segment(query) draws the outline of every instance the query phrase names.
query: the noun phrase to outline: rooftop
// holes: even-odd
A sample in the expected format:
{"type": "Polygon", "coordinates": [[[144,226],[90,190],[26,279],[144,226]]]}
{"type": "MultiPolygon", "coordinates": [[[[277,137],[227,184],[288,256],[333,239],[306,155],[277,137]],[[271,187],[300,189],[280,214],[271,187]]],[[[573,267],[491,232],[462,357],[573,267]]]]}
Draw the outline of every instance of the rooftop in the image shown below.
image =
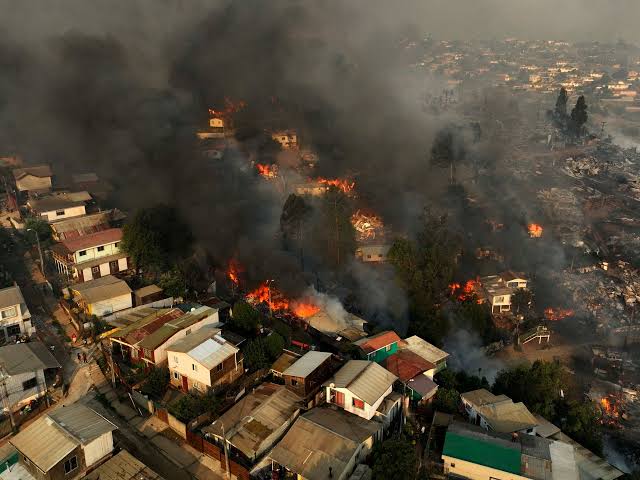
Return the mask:
{"type": "Polygon", "coordinates": [[[162,288],[154,284],[153,284],[141,288],[134,291],[135,295],[141,298],[154,294],[163,292],[162,288]]]}
{"type": "Polygon", "coordinates": [[[25,302],[20,289],[17,285],[1,289],[0,290],[0,309],[2,309],[18,305],[22,305],[26,303],[25,302]]]}
{"type": "Polygon", "coordinates": [[[57,210],[61,210],[85,205],[85,201],[70,198],[64,195],[52,195],[50,196],[42,197],[38,199],[31,199],[27,202],[29,207],[36,213],[42,213],[57,210]]]}
{"type": "Polygon", "coordinates": [[[129,345],[136,345],[159,329],[167,323],[182,316],[184,314],[180,309],[174,308],[173,309],[163,310],[156,315],[143,317],[143,319],[130,328],[124,329],[116,334],[116,336],[129,345]]]}
{"type": "Polygon", "coordinates": [[[497,403],[505,401],[509,402],[512,400],[505,395],[501,395],[497,396],[487,390],[483,388],[484,389],[473,390],[475,391],[466,392],[461,394],[461,398],[471,404],[476,408],[486,405],[491,404],[497,403]]]}
{"type": "Polygon", "coordinates": [[[418,375],[423,373],[436,367],[433,363],[426,360],[422,357],[410,350],[402,350],[386,358],[383,363],[384,367],[404,382],[406,382],[418,375]]]}
{"type": "Polygon", "coordinates": [[[226,358],[239,352],[239,350],[229,342],[222,338],[220,329],[210,325],[206,325],[197,331],[176,342],[167,349],[170,352],[177,352],[184,353],[188,355],[206,368],[211,369],[223,362],[226,358]]]}
{"type": "Polygon", "coordinates": [[[217,313],[218,311],[209,307],[201,306],[177,318],[166,323],[142,340],[139,344],[140,347],[154,350],[163,344],[177,332],[193,325],[217,313]]]}
{"type": "Polygon", "coordinates": [[[13,169],[12,173],[15,179],[19,180],[29,175],[39,177],[51,177],[52,173],[51,168],[47,165],[39,165],[35,166],[13,169]]]}
{"type": "Polygon", "coordinates": [[[290,366],[282,374],[295,377],[305,378],[319,367],[326,361],[331,358],[332,354],[327,352],[309,351],[290,366]]]}
{"type": "Polygon", "coordinates": [[[401,348],[405,350],[409,350],[420,356],[424,359],[436,365],[448,358],[449,354],[431,344],[419,337],[414,335],[404,340],[401,348]]]}
{"type": "Polygon", "coordinates": [[[90,234],[109,229],[109,222],[112,217],[112,211],[105,211],[96,213],[54,221],[51,224],[51,228],[58,237],[62,240],[68,240],[90,234]]]}
{"type": "Polygon", "coordinates": [[[297,361],[300,357],[292,352],[284,351],[272,365],[270,369],[277,373],[281,373],[281,374],[297,361]]]}
{"type": "Polygon", "coordinates": [[[333,388],[345,388],[370,405],[375,404],[394,383],[397,377],[377,363],[363,360],[350,360],[327,381],[322,386],[333,388]]]}
{"type": "Polygon", "coordinates": [[[8,375],[17,375],[22,373],[33,372],[37,370],[45,370],[51,368],[61,368],[59,363],[44,344],[40,342],[31,342],[27,343],[23,343],[8,345],[0,347],[0,364],[8,375]]]}
{"type": "Polygon", "coordinates": [[[70,287],[82,300],[88,304],[110,299],[123,295],[131,293],[131,289],[124,280],[121,280],[111,275],[81,283],[75,284],[70,287]]]}
{"type": "Polygon", "coordinates": [[[122,239],[122,229],[118,228],[112,228],[75,238],[65,240],[54,246],[54,249],[60,253],[65,254],[72,254],[78,251],[117,242],[122,239]]]}
{"type": "Polygon", "coordinates": [[[353,343],[366,353],[372,353],[391,344],[400,342],[401,340],[399,336],[393,331],[386,331],[375,335],[358,340],[353,343]]]}
{"type": "Polygon", "coordinates": [[[86,480],[163,480],[160,476],[125,450],[123,450],[102,464],[83,478],[86,480]]]}

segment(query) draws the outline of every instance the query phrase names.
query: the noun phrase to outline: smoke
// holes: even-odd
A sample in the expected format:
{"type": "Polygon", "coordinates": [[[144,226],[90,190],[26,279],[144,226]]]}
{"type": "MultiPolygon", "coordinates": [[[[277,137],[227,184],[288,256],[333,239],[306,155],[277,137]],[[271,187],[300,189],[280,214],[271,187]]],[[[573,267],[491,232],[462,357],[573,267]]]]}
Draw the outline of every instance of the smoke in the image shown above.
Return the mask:
{"type": "Polygon", "coordinates": [[[480,338],[477,334],[465,329],[457,329],[445,339],[443,348],[450,354],[450,366],[456,370],[460,370],[486,377],[489,383],[493,383],[498,372],[506,366],[499,359],[487,357],[480,338]]]}

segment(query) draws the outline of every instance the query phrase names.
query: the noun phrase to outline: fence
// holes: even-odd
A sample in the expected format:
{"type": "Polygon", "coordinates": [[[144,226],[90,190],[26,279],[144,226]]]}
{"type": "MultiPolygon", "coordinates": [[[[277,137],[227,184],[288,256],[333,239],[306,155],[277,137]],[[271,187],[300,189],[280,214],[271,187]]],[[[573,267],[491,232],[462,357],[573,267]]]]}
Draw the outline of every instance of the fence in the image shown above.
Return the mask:
{"type": "Polygon", "coordinates": [[[170,428],[184,439],[187,440],[187,428],[185,424],[168,412],[167,413],[167,422],[170,428]]]}

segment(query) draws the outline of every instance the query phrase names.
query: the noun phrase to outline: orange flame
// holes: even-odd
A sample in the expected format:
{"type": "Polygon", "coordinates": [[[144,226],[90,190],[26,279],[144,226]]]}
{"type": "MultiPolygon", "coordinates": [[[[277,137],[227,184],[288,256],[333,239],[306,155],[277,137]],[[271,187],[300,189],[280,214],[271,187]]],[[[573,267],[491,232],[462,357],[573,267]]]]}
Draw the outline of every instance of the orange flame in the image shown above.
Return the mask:
{"type": "Polygon", "coordinates": [[[227,116],[238,112],[243,109],[247,106],[246,102],[240,100],[235,102],[228,97],[224,97],[224,102],[225,108],[221,110],[218,110],[210,108],[208,110],[210,116],[227,116]]]}
{"type": "Polygon", "coordinates": [[[311,301],[307,299],[305,301],[299,300],[290,301],[279,290],[265,282],[245,296],[250,303],[257,304],[266,303],[272,311],[289,311],[301,318],[307,318],[319,312],[320,308],[311,301]]]}
{"type": "Polygon", "coordinates": [[[355,187],[355,182],[351,182],[347,180],[337,178],[335,179],[319,178],[315,180],[322,184],[335,187],[339,189],[343,192],[347,194],[352,192],[355,187]]]}
{"type": "Polygon", "coordinates": [[[542,236],[543,232],[543,227],[538,224],[532,223],[528,225],[527,229],[530,237],[533,238],[539,238],[542,236]]]}
{"type": "Polygon", "coordinates": [[[264,177],[270,179],[275,178],[277,175],[276,169],[274,165],[262,164],[258,163],[255,165],[257,169],[259,174],[264,177]]]}
{"type": "Polygon", "coordinates": [[[559,308],[549,307],[544,310],[544,315],[547,320],[552,321],[558,321],[563,319],[574,315],[574,311],[571,309],[563,309],[559,308]]]}
{"type": "Polygon", "coordinates": [[[312,316],[319,312],[320,308],[316,305],[312,303],[300,302],[294,302],[292,310],[294,314],[301,318],[307,318],[312,316]]]}
{"type": "Polygon", "coordinates": [[[238,286],[239,283],[239,274],[241,270],[239,263],[234,259],[230,259],[227,271],[227,275],[231,282],[238,286]]]}
{"type": "Polygon", "coordinates": [[[380,217],[374,214],[366,214],[358,210],[351,217],[351,222],[357,234],[357,239],[360,241],[364,241],[370,239],[375,239],[376,237],[381,231],[383,227],[383,223],[380,217]]]}
{"type": "Polygon", "coordinates": [[[619,413],[617,405],[608,397],[603,397],[600,401],[600,405],[602,409],[604,414],[611,417],[618,417],[619,413]]]}
{"type": "MultiPolygon", "coordinates": [[[[459,283],[453,283],[449,285],[450,293],[451,296],[455,296],[460,301],[464,301],[472,299],[475,294],[477,289],[480,285],[479,280],[467,280],[463,286],[459,283]]],[[[479,299],[477,299],[478,304],[483,302],[479,299]]]]}

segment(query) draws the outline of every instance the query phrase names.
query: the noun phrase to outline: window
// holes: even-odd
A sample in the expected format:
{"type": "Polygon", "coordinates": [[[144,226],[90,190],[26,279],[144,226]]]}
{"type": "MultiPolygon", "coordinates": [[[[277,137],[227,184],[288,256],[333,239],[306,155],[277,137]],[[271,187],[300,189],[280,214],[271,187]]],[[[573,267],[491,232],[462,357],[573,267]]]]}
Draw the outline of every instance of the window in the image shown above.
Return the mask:
{"type": "Polygon", "coordinates": [[[16,307],[12,307],[8,309],[2,311],[1,314],[2,319],[8,318],[12,318],[16,316],[17,316],[17,311],[16,307]]]}
{"type": "Polygon", "coordinates": [[[191,329],[187,329],[185,332],[185,336],[190,334],[191,333],[191,329]]]}
{"type": "Polygon", "coordinates": [[[11,325],[6,328],[7,333],[7,336],[16,336],[21,334],[21,330],[19,325],[11,325]]]}
{"type": "Polygon", "coordinates": [[[65,214],[65,210],[57,210],[55,213],[56,216],[64,216],[65,214]]]}
{"type": "Polygon", "coordinates": [[[298,385],[298,381],[297,380],[292,378],[291,380],[291,384],[292,386],[296,386],[298,385]]]}
{"type": "Polygon", "coordinates": [[[174,371],[173,373],[173,377],[174,379],[179,380],[180,378],[180,376],[178,372],[174,371]]]}
{"type": "Polygon", "coordinates": [[[24,382],[23,382],[22,386],[23,390],[27,390],[33,388],[37,386],[37,378],[35,377],[31,379],[24,382]]]}
{"type": "Polygon", "coordinates": [[[77,456],[73,456],[64,462],[64,467],[65,475],[66,475],[78,468],[78,465],[77,456]]]}
{"type": "Polygon", "coordinates": [[[78,254],[80,257],[85,256],[87,255],[87,251],[86,250],[82,250],[81,252],[80,250],[78,254]]]}
{"type": "Polygon", "coordinates": [[[197,366],[194,364],[192,364],[192,370],[197,372],[198,370],[197,371],[197,366]]]}
{"type": "Polygon", "coordinates": [[[389,346],[388,344],[385,348],[387,352],[391,350],[392,346],[391,343],[389,346]]]}
{"type": "Polygon", "coordinates": [[[352,405],[356,408],[360,409],[364,409],[364,403],[363,401],[356,398],[352,398],[352,405]]]}
{"type": "Polygon", "coordinates": [[[216,371],[218,371],[219,372],[223,370],[223,363],[221,363],[216,366],[216,371]]]}
{"type": "Polygon", "coordinates": [[[115,242],[114,244],[114,248],[118,248],[119,246],[119,242],[115,242]]]}
{"type": "Polygon", "coordinates": [[[98,252],[103,252],[105,248],[104,246],[98,246],[97,249],[98,252]]]}

